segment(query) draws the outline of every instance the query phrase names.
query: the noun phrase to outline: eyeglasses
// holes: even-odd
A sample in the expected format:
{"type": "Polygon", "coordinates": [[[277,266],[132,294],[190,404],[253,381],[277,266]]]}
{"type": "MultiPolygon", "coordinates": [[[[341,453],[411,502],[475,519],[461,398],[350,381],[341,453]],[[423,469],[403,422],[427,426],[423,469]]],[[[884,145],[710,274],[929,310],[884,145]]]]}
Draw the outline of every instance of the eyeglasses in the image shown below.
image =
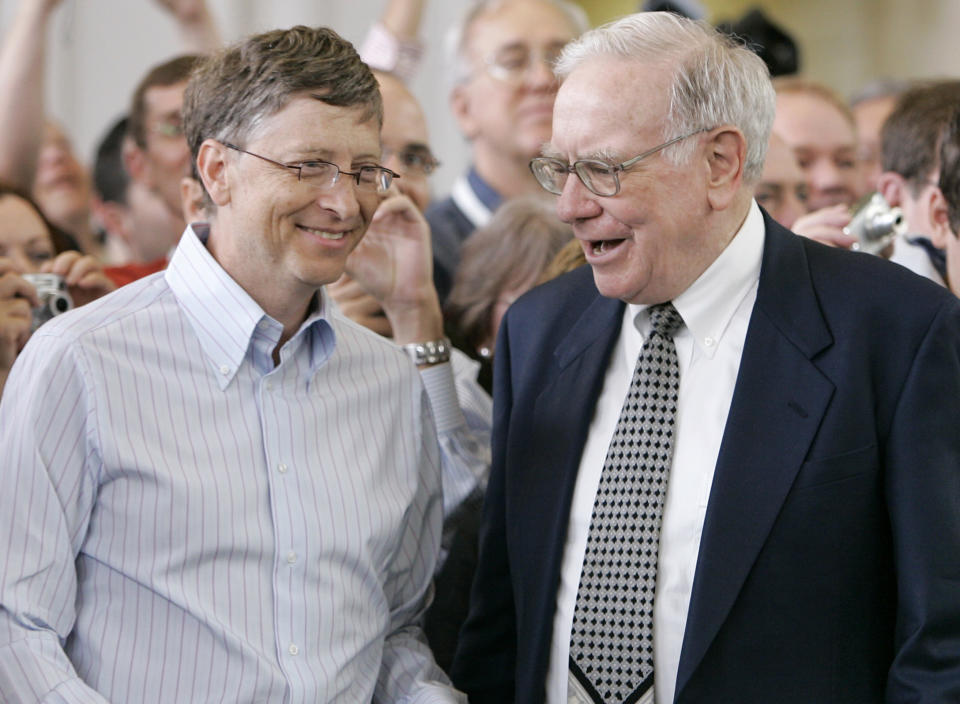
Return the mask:
{"type": "Polygon", "coordinates": [[[507,83],[518,84],[523,82],[532,68],[539,62],[545,66],[552,73],[554,64],[559,57],[565,45],[564,43],[555,43],[542,50],[536,50],[523,44],[512,44],[501,48],[484,59],[485,70],[489,75],[497,80],[507,83]]]}
{"type": "Polygon", "coordinates": [[[409,147],[396,152],[388,147],[382,147],[382,160],[387,161],[391,155],[396,155],[402,165],[404,170],[413,173],[423,175],[429,175],[441,164],[433,155],[430,150],[423,147],[409,147]]]}
{"type": "Polygon", "coordinates": [[[174,122],[161,121],[153,124],[150,129],[155,133],[163,137],[172,139],[177,138],[182,138],[184,135],[184,131],[182,123],[178,121],[174,122]]]}
{"type": "Polygon", "coordinates": [[[312,160],[295,163],[283,163],[241,148],[230,143],[224,142],[225,147],[250,155],[277,166],[297,172],[298,180],[320,189],[331,189],[338,181],[341,174],[353,177],[359,189],[370,192],[383,193],[389,189],[393,179],[400,178],[400,175],[385,167],[377,165],[366,165],[353,172],[343,170],[336,164],[321,160],[312,160]]]}
{"type": "Polygon", "coordinates": [[[616,196],[621,188],[619,173],[632,167],[644,159],[676,143],[712,128],[704,128],[674,138],[622,163],[613,165],[597,160],[585,159],[575,161],[572,165],[555,158],[538,157],[531,160],[529,166],[539,184],[550,193],[561,195],[569,173],[575,173],[586,188],[597,196],[606,197],[616,196]]]}

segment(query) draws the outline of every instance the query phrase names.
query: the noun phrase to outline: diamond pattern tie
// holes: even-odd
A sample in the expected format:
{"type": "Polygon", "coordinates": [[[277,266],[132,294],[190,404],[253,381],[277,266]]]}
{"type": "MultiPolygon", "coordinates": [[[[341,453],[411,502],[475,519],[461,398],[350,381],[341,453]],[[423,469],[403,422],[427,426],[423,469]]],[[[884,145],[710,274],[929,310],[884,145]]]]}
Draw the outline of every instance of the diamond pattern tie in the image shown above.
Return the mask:
{"type": "Polygon", "coordinates": [[[650,307],[652,330],[642,349],[606,457],[594,505],[574,615],[570,652],[570,671],[598,704],[634,703],[652,686],[654,677],[653,648],[653,606],[661,519],[672,456],[674,427],[679,383],[679,371],[673,335],[684,323],[671,302],[650,307]]]}

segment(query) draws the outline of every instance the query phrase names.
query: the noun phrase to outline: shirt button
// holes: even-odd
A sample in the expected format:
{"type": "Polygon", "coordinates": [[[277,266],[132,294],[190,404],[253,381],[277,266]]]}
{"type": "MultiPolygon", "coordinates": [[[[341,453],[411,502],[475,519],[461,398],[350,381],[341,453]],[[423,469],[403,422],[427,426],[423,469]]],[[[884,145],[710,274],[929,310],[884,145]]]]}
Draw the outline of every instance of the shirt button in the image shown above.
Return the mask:
{"type": "Polygon", "coordinates": [[[297,563],[297,553],[294,551],[289,551],[286,556],[286,561],[291,565],[297,563]]]}
{"type": "Polygon", "coordinates": [[[265,391],[272,391],[273,386],[271,381],[267,381],[264,383],[264,387],[265,391]]]}
{"type": "Polygon", "coordinates": [[[288,466],[284,463],[279,463],[277,467],[277,471],[282,474],[286,473],[288,469],[288,466]]]}
{"type": "Polygon", "coordinates": [[[226,375],[230,374],[230,367],[225,364],[220,366],[220,370],[221,374],[226,375]]]}
{"type": "Polygon", "coordinates": [[[711,337],[708,337],[704,339],[704,344],[706,347],[710,347],[714,346],[715,342],[715,339],[711,337]]]}
{"type": "Polygon", "coordinates": [[[266,319],[262,319],[257,323],[257,327],[261,329],[266,329],[264,328],[268,327],[269,323],[266,319]]]}
{"type": "Polygon", "coordinates": [[[297,645],[295,644],[290,644],[288,647],[288,651],[291,656],[295,656],[299,654],[299,649],[297,645]]]}

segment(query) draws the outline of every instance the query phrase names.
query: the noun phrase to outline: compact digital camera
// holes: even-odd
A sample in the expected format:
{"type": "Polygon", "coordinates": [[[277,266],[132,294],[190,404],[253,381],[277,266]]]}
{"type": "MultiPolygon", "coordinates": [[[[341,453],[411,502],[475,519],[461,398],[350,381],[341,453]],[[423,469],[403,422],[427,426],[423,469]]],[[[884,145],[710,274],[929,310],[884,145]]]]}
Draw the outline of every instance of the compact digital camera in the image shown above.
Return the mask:
{"type": "Polygon", "coordinates": [[[873,254],[880,254],[897,235],[905,231],[903,214],[900,208],[890,206],[880,193],[875,193],[862,200],[852,209],[853,217],[849,224],[843,229],[844,233],[856,237],[858,241],[852,245],[852,249],[873,254]]]}
{"type": "Polygon", "coordinates": [[[74,306],[62,276],[56,274],[42,273],[22,274],[22,277],[36,288],[40,304],[32,310],[33,315],[32,330],[35,330],[46,321],[69,310],[74,306]]]}

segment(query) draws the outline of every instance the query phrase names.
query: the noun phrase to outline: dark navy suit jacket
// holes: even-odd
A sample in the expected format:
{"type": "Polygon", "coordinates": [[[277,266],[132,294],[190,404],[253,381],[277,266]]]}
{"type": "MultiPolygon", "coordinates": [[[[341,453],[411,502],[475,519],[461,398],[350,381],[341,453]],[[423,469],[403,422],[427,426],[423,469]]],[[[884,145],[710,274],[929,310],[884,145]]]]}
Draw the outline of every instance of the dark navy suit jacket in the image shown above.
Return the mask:
{"type": "MultiPolygon", "coordinates": [[[[677,679],[676,703],[960,702],[960,304],[948,293],[900,267],[870,256],[837,251],[791,234],[768,218],[759,285],[707,509],[677,679]]],[[[609,359],[620,330],[624,304],[599,296],[587,266],[521,297],[506,315],[496,351],[494,459],[481,530],[479,568],[473,588],[470,615],[462,633],[452,676],[473,702],[543,702],[559,574],[578,464],[609,359]]]]}

